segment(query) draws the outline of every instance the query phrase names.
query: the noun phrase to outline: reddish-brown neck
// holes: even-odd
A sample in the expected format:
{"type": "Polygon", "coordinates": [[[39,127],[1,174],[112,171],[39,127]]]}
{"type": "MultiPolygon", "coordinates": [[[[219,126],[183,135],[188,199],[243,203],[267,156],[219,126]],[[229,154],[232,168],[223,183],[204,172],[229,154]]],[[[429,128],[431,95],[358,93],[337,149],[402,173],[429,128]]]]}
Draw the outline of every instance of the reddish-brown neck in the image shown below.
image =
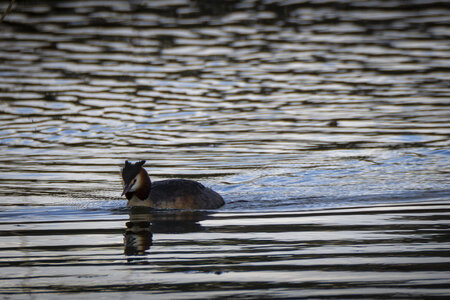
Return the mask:
{"type": "Polygon", "coordinates": [[[142,168],[139,173],[138,175],[140,184],[134,192],[129,192],[125,194],[126,198],[129,200],[135,195],[141,200],[146,200],[148,197],[150,193],[151,186],[151,182],[150,178],[148,174],[144,168],[142,168]]]}

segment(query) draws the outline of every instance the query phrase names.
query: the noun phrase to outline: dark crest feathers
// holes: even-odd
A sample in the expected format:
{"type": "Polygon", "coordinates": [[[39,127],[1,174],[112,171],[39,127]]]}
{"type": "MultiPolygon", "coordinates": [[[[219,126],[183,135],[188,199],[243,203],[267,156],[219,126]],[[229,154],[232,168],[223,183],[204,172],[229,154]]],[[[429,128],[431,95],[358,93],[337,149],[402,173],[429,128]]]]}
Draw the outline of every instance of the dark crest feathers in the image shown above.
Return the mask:
{"type": "Polygon", "coordinates": [[[135,163],[131,163],[127,161],[126,159],[125,164],[122,170],[122,176],[125,183],[126,184],[130,183],[133,178],[135,178],[140,171],[142,167],[145,163],[146,162],[145,160],[139,161],[135,163]]]}

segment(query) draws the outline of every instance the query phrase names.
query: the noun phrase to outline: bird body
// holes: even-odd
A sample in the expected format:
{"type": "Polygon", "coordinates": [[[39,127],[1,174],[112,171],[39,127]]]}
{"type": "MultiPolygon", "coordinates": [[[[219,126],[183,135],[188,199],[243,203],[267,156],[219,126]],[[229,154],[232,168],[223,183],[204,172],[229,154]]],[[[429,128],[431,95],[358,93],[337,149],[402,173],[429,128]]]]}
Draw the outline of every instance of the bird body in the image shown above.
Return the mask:
{"type": "Polygon", "coordinates": [[[125,195],[128,200],[127,206],[136,207],[140,206],[149,207],[157,209],[213,209],[218,208],[224,205],[224,200],[218,193],[196,181],[183,179],[173,179],[158,181],[152,183],[146,170],[142,167],[145,161],[141,161],[133,164],[126,161],[125,165],[122,169],[122,176],[124,188],[122,195],[125,195]]]}

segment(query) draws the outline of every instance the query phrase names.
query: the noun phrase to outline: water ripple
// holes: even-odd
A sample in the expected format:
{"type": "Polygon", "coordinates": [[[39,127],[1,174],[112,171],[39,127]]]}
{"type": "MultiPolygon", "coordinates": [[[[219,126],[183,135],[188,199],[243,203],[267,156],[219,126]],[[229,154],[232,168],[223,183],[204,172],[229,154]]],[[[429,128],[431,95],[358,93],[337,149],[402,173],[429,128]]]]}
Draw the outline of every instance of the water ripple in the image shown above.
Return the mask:
{"type": "MultiPolygon", "coordinates": [[[[450,52],[448,23],[450,11],[445,1],[319,1],[68,1],[17,2],[1,23],[0,42],[0,220],[2,295],[56,295],[83,291],[82,296],[108,292],[167,293],[168,298],[255,297],[358,298],[427,297],[448,295],[447,222],[449,190],[449,78],[450,52]],[[141,220],[144,224],[152,223],[155,242],[147,256],[124,257],[123,238],[132,244],[124,253],[142,252],[137,241],[149,246],[149,227],[127,226],[118,171],[124,160],[146,159],[153,180],[177,177],[194,178],[222,193],[228,205],[215,215],[180,224],[172,220],[141,220]],[[373,207],[349,212],[328,210],[322,215],[318,210],[369,205],[373,207]],[[403,202],[421,202],[411,210],[403,202]]],[[[5,11],[9,1],[0,2],[0,11],[5,11]]]]}

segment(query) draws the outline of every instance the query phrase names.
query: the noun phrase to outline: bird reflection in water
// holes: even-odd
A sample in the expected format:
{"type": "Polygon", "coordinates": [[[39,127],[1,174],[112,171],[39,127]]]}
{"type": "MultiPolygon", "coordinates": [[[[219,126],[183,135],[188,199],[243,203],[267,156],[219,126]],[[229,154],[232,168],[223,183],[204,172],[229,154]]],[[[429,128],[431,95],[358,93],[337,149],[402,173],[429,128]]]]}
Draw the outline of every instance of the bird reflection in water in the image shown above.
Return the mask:
{"type": "Polygon", "coordinates": [[[173,211],[153,210],[145,208],[134,208],[130,210],[128,223],[127,221],[124,236],[124,253],[128,258],[128,262],[135,262],[146,263],[145,258],[149,251],[153,243],[153,233],[185,233],[198,232],[204,230],[199,222],[208,218],[209,212],[205,211],[173,211]]]}
{"type": "Polygon", "coordinates": [[[140,221],[136,222],[130,221],[126,223],[126,230],[124,234],[124,251],[125,255],[130,256],[141,255],[145,255],[147,250],[149,250],[152,244],[153,235],[151,231],[151,227],[150,222],[146,221],[140,221]]]}

